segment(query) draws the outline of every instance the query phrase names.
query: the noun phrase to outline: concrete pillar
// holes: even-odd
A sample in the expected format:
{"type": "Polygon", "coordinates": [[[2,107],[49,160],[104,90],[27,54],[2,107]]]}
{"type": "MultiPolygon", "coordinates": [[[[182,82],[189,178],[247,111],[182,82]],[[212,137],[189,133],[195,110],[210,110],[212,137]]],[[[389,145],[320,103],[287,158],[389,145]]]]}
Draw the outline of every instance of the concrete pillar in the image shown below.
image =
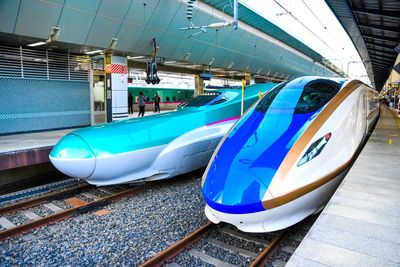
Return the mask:
{"type": "Polygon", "coordinates": [[[204,82],[200,77],[199,75],[195,75],[195,87],[194,94],[195,98],[196,96],[204,94],[204,82]]]}
{"type": "MultiPolygon", "coordinates": [[[[110,83],[111,93],[111,110],[107,107],[107,112],[112,114],[112,121],[116,120],[123,119],[128,117],[128,88],[127,79],[128,73],[127,58],[123,57],[110,55],[109,59],[108,61],[106,55],[106,62],[107,85],[110,83]]],[[[107,98],[108,100],[108,93],[107,98]]]]}

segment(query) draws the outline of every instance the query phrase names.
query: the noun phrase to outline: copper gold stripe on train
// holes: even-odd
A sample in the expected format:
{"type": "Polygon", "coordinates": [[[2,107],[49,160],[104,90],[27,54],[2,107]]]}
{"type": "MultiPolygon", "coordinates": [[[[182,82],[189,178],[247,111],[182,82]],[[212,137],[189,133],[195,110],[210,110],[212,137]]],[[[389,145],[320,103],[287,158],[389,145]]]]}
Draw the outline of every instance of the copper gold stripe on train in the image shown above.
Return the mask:
{"type": "MultiPolygon", "coordinates": [[[[328,104],[314,120],[299,138],[292,147],[278,169],[274,179],[284,180],[287,176],[290,170],[294,165],[314,136],[322,126],[339,106],[348,97],[362,85],[361,81],[356,80],[352,81],[335,96],[332,99],[328,104]]],[[[308,193],[314,190],[328,182],[334,178],[350,164],[351,160],[350,160],[335,170],[324,177],[319,179],[312,183],[292,191],[281,196],[274,197],[273,199],[266,200],[262,202],[264,209],[271,209],[283,205],[308,193]]]]}

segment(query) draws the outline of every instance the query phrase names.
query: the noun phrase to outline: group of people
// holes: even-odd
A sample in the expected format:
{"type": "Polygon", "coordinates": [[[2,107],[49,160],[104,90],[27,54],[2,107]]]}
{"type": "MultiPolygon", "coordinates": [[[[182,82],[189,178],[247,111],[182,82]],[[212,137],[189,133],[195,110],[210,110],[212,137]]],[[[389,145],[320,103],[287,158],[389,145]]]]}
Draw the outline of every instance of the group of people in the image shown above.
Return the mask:
{"type": "MultiPolygon", "coordinates": [[[[142,116],[143,117],[145,112],[146,102],[148,101],[147,97],[145,97],[142,91],[140,91],[138,96],[137,97],[137,101],[139,109],[138,117],[142,116]]],[[[161,100],[160,95],[159,97],[157,92],[154,97],[154,112],[156,112],[160,113],[160,102],[161,100]]],[[[133,97],[131,93],[129,91],[128,98],[128,112],[129,114],[133,114],[133,97]]]]}

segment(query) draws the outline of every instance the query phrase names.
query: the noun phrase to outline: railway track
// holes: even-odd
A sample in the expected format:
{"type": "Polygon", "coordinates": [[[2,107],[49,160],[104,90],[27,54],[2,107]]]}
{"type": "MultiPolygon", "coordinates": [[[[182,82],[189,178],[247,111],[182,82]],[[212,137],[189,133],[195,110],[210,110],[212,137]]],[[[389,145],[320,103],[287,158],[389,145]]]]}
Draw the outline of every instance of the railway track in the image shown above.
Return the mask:
{"type": "MultiPolygon", "coordinates": [[[[136,194],[145,190],[147,186],[142,186],[139,188],[130,188],[119,186],[113,186],[97,188],[91,185],[85,184],[80,184],[67,189],[36,198],[31,199],[6,206],[0,208],[0,241],[16,236],[21,235],[37,228],[69,218],[75,215],[97,209],[119,199],[136,194]]],[[[101,215],[108,212],[107,210],[100,210],[97,215],[101,215]]]]}
{"type": "Polygon", "coordinates": [[[223,266],[227,267],[240,266],[284,266],[311,226],[314,219],[312,218],[293,227],[278,232],[262,234],[254,234],[244,233],[227,224],[222,224],[216,225],[210,222],[202,226],[184,238],[178,241],[140,265],[141,267],[156,266],[223,266]]]}

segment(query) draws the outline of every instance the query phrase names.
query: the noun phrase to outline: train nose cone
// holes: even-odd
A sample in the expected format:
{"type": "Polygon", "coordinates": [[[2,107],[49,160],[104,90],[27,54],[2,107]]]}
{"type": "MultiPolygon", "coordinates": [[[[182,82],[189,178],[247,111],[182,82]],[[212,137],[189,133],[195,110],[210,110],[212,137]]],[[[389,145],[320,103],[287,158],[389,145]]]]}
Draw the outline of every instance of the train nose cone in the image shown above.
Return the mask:
{"type": "Polygon", "coordinates": [[[267,186],[257,177],[253,174],[244,170],[232,168],[224,180],[216,173],[209,172],[203,186],[203,193],[206,203],[212,208],[221,212],[235,214],[240,214],[256,212],[265,210],[262,205],[262,199],[267,190],[267,186]]]}
{"type": "Polygon", "coordinates": [[[96,160],[95,156],[92,150],[88,144],[80,136],[73,134],[69,134],[65,136],[55,145],[50,153],[49,157],[53,165],[60,171],[69,176],[80,178],[84,179],[90,177],[93,172],[94,172],[96,160]]]}

